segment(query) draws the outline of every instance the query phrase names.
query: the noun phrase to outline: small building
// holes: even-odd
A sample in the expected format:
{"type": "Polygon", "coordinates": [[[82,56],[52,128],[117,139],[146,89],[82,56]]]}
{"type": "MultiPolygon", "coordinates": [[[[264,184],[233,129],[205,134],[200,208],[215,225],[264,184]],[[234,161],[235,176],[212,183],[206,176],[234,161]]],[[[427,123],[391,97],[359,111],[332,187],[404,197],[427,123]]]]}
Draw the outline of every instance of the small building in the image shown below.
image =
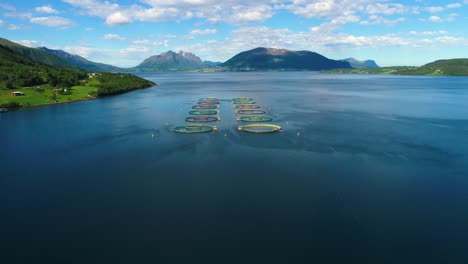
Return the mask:
{"type": "Polygon", "coordinates": [[[23,92],[19,91],[14,91],[13,93],[12,91],[12,96],[22,96],[25,94],[23,92]]]}

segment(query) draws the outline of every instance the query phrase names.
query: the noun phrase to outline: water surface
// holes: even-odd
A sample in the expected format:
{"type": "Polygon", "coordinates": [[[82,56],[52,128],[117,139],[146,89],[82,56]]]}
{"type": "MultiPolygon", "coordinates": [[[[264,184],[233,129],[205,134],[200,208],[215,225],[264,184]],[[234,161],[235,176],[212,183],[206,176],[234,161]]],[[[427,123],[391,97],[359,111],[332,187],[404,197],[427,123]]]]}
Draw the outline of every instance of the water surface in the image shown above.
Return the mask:
{"type": "Polygon", "coordinates": [[[203,263],[210,261],[222,263],[328,263],[332,261],[370,263],[464,263],[468,258],[468,138],[468,78],[444,77],[413,77],[366,75],[325,75],[306,72],[284,73],[162,73],[141,75],[158,83],[158,87],[92,101],[19,110],[0,115],[0,167],[0,251],[9,263],[203,263]],[[208,95],[225,99],[244,96],[254,98],[284,130],[276,134],[255,135],[238,132],[233,108],[227,101],[221,104],[221,120],[216,133],[193,135],[173,134],[172,129],[182,123],[197,100],[208,95]]]}

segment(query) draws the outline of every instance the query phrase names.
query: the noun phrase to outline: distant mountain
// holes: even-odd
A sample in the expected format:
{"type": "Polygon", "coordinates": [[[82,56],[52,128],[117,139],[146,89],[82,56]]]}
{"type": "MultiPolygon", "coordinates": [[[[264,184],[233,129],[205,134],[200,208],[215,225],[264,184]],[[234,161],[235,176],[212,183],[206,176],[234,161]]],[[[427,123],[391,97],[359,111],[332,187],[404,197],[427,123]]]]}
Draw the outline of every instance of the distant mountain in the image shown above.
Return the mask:
{"type": "Polygon", "coordinates": [[[181,51],[177,53],[172,51],[168,51],[159,55],[152,56],[146,59],[139,65],[131,69],[133,70],[140,71],[185,71],[203,68],[206,67],[205,63],[197,56],[192,53],[181,51]]]}
{"type": "Polygon", "coordinates": [[[34,48],[29,48],[13,42],[6,39],[0,38],[0,45],[1,45],[27,57],[33,61],[60,68],[71,69],[78,69],[78,67],[57,56],[46,51],[34,48]]]}
{"type": "Polygon", "coordinates": [[[368,60],[362,61],[352,58],[347,58],[340,61],[345,61],[349,63],[353,68],[360,69],[379,68],[379,67],[374,60],[368,60]]]}
{"type": "Polygon", "coordinates": [[[307,70],[316,71],[340,68],[352,68],[348,62],[332,60],[325,57],[317,53],[309,51],[292,51],[284,49],[277,49],[260,47],[254,49],[242,52],[236,55],[221,65],[231,70],[245,70],[249,71],[262,70],[307,70]]]}
{"type": "Polygon", "coordinates": [[[124,71],[125,69],[110,65],[106,64],[93,62],[86,59],[80,56],[71,54],[66,52],[62,50],[57,50],[49,49],[45,47],[40,47],[38,49],[55,55],[66,61],[71,64],[76,66],[83,70],[101,72],[113,72],[124,71]]]}
{"type": "Polygon", "coordinates": [[[219,65],[223,63],[221,62],[205,61],[203,61],[206,66],[209,67],[214,67],[219,65]]]}
{"type": "Polygon", "coordinates": [[[438,60],[424,65],[420,67],[417,67],[403,71],[398,72],[398,74],[419,75],[433,75],[456,76],[468,76],[468,58],[460,58],[458,59],[454,59],[438,60]]]}

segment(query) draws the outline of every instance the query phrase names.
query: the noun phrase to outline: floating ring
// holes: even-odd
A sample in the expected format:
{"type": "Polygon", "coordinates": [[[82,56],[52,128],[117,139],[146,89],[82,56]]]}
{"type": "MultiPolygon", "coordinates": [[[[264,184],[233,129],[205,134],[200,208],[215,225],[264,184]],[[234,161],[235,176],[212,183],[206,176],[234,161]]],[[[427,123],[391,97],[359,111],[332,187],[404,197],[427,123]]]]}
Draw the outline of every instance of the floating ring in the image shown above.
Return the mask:
{"type": "Polygon", "coordinates": [[[194,116],[188,117],[184,120],[187,122],[210,122],[219,121],[220,119],[219,117],[211,116],[204,116],[200,115],[198,116],[194,116]]]}
{"type": "Polygon", "coordinates": [[[239,126],[238,129],[239,131],[243,131],[253,133],[271,133],[281,131],[282,129],[280,126],[271,124],[248,124],[250,125],[239,126]]]}
{"type": "Polygon", "coordinates": [[[186,126],[179,126],[174,128],[174,132],[179,133],[191,134],[192,133],[204,133],[214,131],[218,130],[217,129],[216,127],[203,125],[188,125],[186,126]]]}
{"type": "Polygon", "coordinates": [[[248,115],[244,116],[240,116],[237,120],[239,121],[248,122],[268,122],[273,120],[274,119],[270,116],[262,115],[248,115]]]}
{"type": "Polygon", "coordinates": [[[240,109],[242,110],[238,110],[234,113],[238,114],[245,115],[258,115],[265,114],[266,112],[265,110],[259,109],[240,109]]]}
{"type": "Polygon", "coordinates": [[[236,109],[259,109],[260,107],[259,105],[251,104],[237,104],[233,107],[236,109]]]}
{"type": "Polygon", "coordinates": [[[217,105],[209,105],[201,104],[203,105],[198,105],[192,106],[192,109],[217,109],[220,107],[217,105]]]}
{"type": "Polygon", "coordinates": [[[218,110],[202,109],[197,109],[199,110],[195,110],[189,111],[190,116],[191,115],[212,115],[219,114],[219,111],[218,110]]]}

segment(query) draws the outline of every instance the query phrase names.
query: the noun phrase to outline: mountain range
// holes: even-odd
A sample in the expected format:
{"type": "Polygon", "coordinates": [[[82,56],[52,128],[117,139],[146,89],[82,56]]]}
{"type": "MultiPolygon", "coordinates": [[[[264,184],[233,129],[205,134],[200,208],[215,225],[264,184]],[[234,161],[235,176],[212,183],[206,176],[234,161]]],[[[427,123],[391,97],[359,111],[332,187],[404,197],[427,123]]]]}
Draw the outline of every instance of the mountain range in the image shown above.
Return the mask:
{"type": "Polygon", "coordinates": [[[348,58],[341,60],[348,62],[351,66],[352,68],[361,69],[380,68],[374,60],[369,60],[361,61],[354,58],[348,58]]]}
{"type": "Polygon", "coordinates": [[[107,64],[90,61],[80,56],[71,54],[62,50],[56,50],[45,47],[35,48],[29,48],[8,40],[0,38],[0,45],[7,47],[27,57],[33,61],[60,68],[71,69],[80,69],[88,71],[105,72],[147,72],[170,71],[191,71],[214,67],[220,70],[238,71],[257,70],[310,70],[315,71],[342,68],[369,68],[378,67],[374,61],[361,61],[351,58],[343,60],[333,60],[314,52],[308,51],[292,51],[284,49],[277,49],[261,47],[239,53],[224,63],[219,62],[203,61],[193,53],[182,51],[177,52],[169,51],[149,57],[137,66],[129,68],[122,68],[107,64]]]}
{"type": "Polygon", "coordinates": [[[158,55],[151,56],[135,67],[129,68],[122,68],[107,64],[90,61],[80,56],[71,54],[62,50],[56,50],[45,47],[35,48],[29,48],[5,39],[0,39],[0,44],[9,48],[29,58],[34,61],[61,68],[74,69],[82,69],[87,71],[106,72],[136,72],[140,71],[145,72],[172,71],[189,71],[212,67],[221,67],[222,70],[304,70],[325,70],[339,68],[351,68],[352,64],[356,66],[360,61],[353,59],[348,59],[351,61],[338,61],[329,59],[317,53],[308,51],[293,51],[282,49],[262,48],[258,48],[239,53],[224,63],[219,62],[203,61],[193,53],[182,51],[176,52],[172,51],[168,51],[158,55]]]}

